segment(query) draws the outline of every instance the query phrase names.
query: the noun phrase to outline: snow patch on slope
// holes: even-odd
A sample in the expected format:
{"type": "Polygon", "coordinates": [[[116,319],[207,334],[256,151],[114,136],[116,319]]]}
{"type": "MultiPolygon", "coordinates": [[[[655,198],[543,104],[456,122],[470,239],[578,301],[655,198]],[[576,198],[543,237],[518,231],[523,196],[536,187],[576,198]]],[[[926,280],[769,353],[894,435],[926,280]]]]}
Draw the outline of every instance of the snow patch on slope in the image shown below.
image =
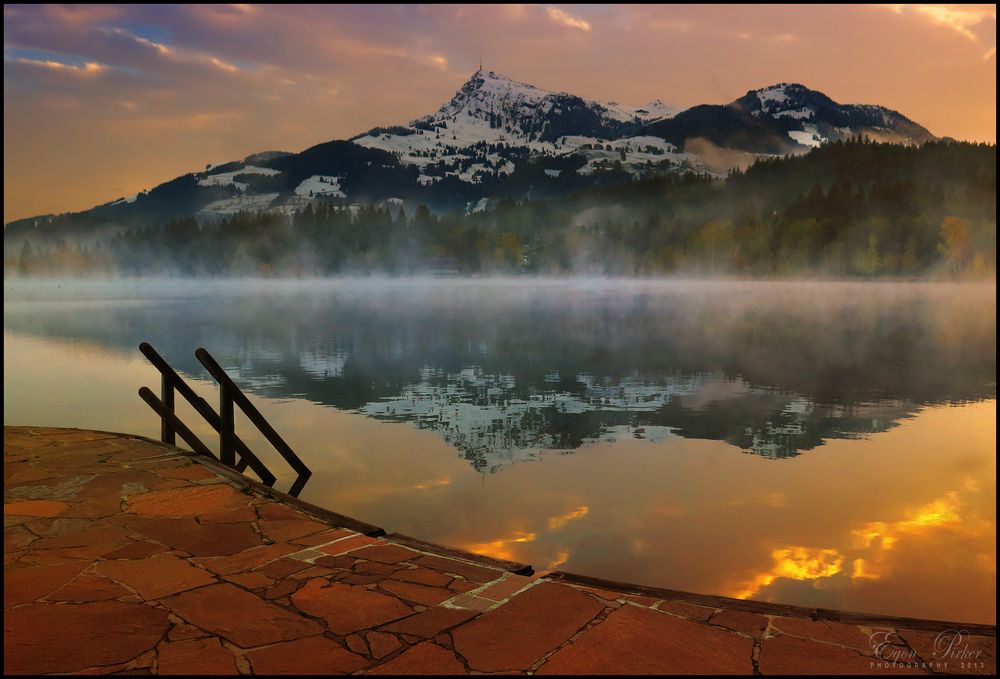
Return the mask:
{"type": "Polygon", "coordinates": [[[763,109],[766,108],[769,102],[774,102],[778,104],[786,102],[789,98],[783,83],[756,91],[757,96],[763,109]]]}
{"type": "Polygon", "coordinates": [[[279,170],[264,168],[253,166],[247,166],[241,169],[228,172],[210,175],[198,181],[198,186],[216,186],[235,185],[240,191],[246,191],[247,184],[235,181],[236,175],[251,174],[257,174],[269,176],[279,174],[279,170]]]}
{"type": "Polygon", "coordinates": [[[134,203],[140,194],[145,194],[147,190],[143,190],[129,196],[123,197],[111,203],[111,205],[118,205],[129,204],[134,203]]]}
{"type": "Polygon", "coordinates": [[[341,198],[346,198],[346,194],[341,190],[339,182],[340,178],[335,176],[313,175],[299,184],[294,191],[297,196],[301,196],[310,197],[323,195],[341,198]]]}
{"type": "Polygon", "coordinates": [[[795,110],[786,110],[775,112],[771,114],[774,118],[785,117],[802,120],[804,119],[808,119],[814,116],[815,112],[811,109],[807,108],[802,108],[795,110]]]}
{"type": "Polygon", "coordinates": [[[607,108],[609,117],[625,122],[633,120],[637,118],[645,122],[652,122],[660,119],[672,117],[681,111],[681,108],[667,104],[661,100],[657,99],[641,106],[631,107],[624,107],[615,102],[609,102],[603,105],[607,108]]]}
{"type": "Polygon", "coordinates": [[[820,135],[817,126],[807,123],[802,131],[787,131],[788,136],[798,143],[806,146],[815,147],[819,147],[823,143],[827,142],[828,139],[820,135]]]}

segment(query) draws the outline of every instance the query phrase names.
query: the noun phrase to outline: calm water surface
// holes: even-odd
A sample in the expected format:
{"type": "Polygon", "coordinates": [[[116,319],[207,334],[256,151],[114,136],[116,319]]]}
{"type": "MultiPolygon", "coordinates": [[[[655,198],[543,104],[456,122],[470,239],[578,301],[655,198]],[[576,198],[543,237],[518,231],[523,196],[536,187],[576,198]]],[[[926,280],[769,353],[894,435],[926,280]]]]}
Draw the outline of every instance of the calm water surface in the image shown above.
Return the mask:
{"type": "MultiPolygon", "coordinates": [[[[199,345],[209,349],[314,471],[301,498],[401,533],[548,568],[671,588],[865,612],[995,623],[996,294],[991,285],[460,280],[234,281],[4,282],[4,423],[90,427],[158,436],[158,420],[135,393],[140,385],[158,386],[158,375],[137,352],[139,341],[149,341],[213,403],[218,392],[192,354],[199,345]]],[[[280,476],[278,487],[287,488],[292,476],[249,423],[237,420],[240,435],[280,476]]],[[[181,414],[206,441],[213,440],[192,411],[181,414]]]]}

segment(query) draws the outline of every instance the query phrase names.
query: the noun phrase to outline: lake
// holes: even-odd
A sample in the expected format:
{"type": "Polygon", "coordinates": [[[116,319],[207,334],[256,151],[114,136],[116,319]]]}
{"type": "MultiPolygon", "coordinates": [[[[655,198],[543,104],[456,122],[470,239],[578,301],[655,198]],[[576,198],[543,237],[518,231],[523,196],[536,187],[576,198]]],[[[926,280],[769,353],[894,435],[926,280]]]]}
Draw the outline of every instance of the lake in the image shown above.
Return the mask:
{"type": "MultiPolygon", "coordinates": [[[[159,420],[135,394],[143,384],[158,392],[159,376],[136,349],[147,340],[215,406],[219,391],[193,355],[200,345],[212,353],[314,473],[300,495],[309,502],[407,535],[535,566],[681,590],[891,615],[995,623],[996,284],[565,280],[521,279],[4,281],[4,424],[83,427],[159,437],[159,420]]],[[[280,477],[276,487],[287,490],[294,475],[237,410],[237,432],[280,477]]],[[[196,433],[217,450],[217,439],[186,404],[177,409],[196,433]]]]}

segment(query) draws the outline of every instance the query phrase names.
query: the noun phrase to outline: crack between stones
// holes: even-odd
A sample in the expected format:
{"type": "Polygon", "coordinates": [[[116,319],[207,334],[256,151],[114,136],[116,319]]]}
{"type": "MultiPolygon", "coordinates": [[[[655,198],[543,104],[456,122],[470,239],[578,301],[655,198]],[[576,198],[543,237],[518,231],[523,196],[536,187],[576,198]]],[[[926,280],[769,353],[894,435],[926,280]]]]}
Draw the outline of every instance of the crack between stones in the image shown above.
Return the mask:
{"type": "Polygon", "coordinates": [[[589,620],[582,625],[578,630],[562,643],[558,645],[529,667],[527,672],[532,674],[542,667],[549,659],[561,650],[573,643],[589,630],[606,620],[609,615],[621,606],[606,606],[589,620]]]}

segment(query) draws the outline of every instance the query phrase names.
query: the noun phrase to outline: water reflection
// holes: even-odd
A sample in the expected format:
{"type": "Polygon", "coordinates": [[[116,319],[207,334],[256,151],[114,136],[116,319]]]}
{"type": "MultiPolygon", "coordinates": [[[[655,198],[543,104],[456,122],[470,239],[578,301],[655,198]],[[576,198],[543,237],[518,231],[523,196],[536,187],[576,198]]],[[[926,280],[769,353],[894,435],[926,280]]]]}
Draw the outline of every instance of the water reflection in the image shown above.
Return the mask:
{"type": "Polygon", "coordinates": [[[972,400],[995,396],[995,289],[991,286],[844,284],[612,283],[469,281],[462,283],[341,281],[251,285],[231,283],[205,287],[189,283],[135,284],[128,290],[106,286],[123,303],[20,302],[30,291],[5,287],[5,329],[16,333],[91,341],[131,353],[140,341],[149,340],[179,369],[198,376],[204,372],[191,356],[194,347],[204,344],[243,387],[269,397],[294,397],[435,431],[478,470],[492,472],[550,449],[571,451],[589,443],[630,438],[658,441],[675,436],[727,441],[748,453],[774,459],[794,457],[832,438],[856,438],[887,430],[925,404],[972,400]]]}
{"type": "MultiPolygon", "coordinates": [[[[869,612],[989,623],[995,621],[995,288],[985,286],[748,284],[738,285],[523,283],[473,282],[282,284],[264,289],[217,283],[72,287],[79,299],[51,301],[51,288],[24,302],[25,290],[5,296],[5,422],[109,429],[156,436],[158,423],[134,392],[156,376],[134,347],[147,338],[214,404],[218,395],[192,355],[195,346],[207,346],[314,472],[302,499],[386,528],[441,543],[554,569],[684,590],[869,612]]],[[[246,422],[237,422],[241,437],[264,458],[268,447],[246,422]]],[[[277,471],[287,468],[274,453],[265,461],[277,471]]]]}

